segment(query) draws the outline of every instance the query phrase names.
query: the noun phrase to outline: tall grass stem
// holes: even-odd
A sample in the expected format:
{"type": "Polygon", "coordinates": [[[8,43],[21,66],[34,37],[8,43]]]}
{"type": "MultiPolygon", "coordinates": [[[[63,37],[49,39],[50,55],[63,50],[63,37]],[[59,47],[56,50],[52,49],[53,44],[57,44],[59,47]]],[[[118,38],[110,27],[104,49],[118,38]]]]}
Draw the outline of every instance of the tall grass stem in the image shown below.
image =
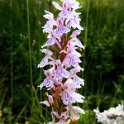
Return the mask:
{"type": "MultiPolygon", "coordinates": [[[[85,19],[86,25],[84,26],[86,26],[85,30],[84,43],[84,49],[85,47],[84,52],[83,64],[83,68],[85,68],[86,60],[86,49],[88,38],[87,39],[88,33],[88,25],[89,11],[90,4],[89,0],[86,0],[85,4],[86,2],[86,21],[85,19]]],[[[85,97],[86,95],[86,91],[87,89],[85,85],[84,92],[85,97]]],[[[83,71],[82,76],[83,78],[84,73],[83,71]]]]}
{"type": "Polygon", "coordinates": [[[31,53],[32,55],[31,44],[30,30],[30,22],[29,9],[29,0],[26,0],[27,6],[27,27],[28,31],[27,29],[28,35],[29,49],[29,64],[30,78],[31,92],[33,96],[32,89],[33,83],[32,70],[32,57],[31,53]]]}
{"type": "MultiPolygon", "coordinates": [[[[12,0],[10,0],[10,43],[12,44],[10,46],[12,47],[10,49],[11,49],[11,54],[10,54],[10,66],[11,66],[11,71],[10,71],[10,74],[11,76],[10,77],[11,77],[11,112],[13,108],[13,76],[15,76],[13,75],[13,19],[12,19],[12,6],[13,6],[13,1],[12,0]]],[[[11,124],[12,123],[11,120],[9,119],[9,123],[11,124]]],[[[10,118],[10,117],[9,117],[10,118]]]]}

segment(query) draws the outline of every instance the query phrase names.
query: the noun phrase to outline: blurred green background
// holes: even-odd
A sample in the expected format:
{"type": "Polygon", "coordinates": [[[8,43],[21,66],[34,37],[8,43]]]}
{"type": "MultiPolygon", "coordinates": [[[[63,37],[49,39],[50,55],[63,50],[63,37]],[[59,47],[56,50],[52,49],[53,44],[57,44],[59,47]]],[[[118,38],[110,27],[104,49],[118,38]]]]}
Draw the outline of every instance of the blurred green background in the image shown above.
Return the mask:
{"type": "MultiPolygon", "coordinates": [[[[47,123],[50,119],[50,109],[46,107],[39,104],[39,101],[45,98],[44,94],[46,90],[40,91],[37,87],[43,80],[44,76],[41,69],[37,69],[37,64],[39,63],[43,56],[40,52],[41,45],[45,43],[47,35],[42,33],[42,27],[46,21],[43,17],[44,13],[44,10],[49,10],[56,14],[57,12],[53,7],[51,3],[52,0],[0,0],[0,124],[42,124],[45,122],[47,123]]],[[[120,103],[124,103],[124,0],[79,0],[82,6],[82,8],[78,11],[81,12],[81,25],[86,29],[80,34],[79,38],[86,47],[85,51],[81,51],[82,55],[82,62],[81,66],[84,67],[85,71],[80,73],[79,72],[79,76],[85,79],[85,86],[78,91],[85,96],[85,102],[78,105],[86,111],[86,115],[81,115],[81,119],[79,120],[77,124],[96,124],[95,114],[91,111],[97,107],[99,107],[101,111],[110,107],[116,105],[120,103]]]]}

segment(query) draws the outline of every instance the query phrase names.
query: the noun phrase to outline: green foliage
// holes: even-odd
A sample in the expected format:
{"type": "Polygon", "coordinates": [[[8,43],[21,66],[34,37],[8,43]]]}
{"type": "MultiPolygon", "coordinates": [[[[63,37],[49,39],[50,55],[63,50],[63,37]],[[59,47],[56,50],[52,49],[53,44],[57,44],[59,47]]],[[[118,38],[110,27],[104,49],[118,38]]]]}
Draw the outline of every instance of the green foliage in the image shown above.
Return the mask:
{"type": "MultiPolygon", "coordinates": [[[[123,29],[124,21],[123,14],[124,8],[122,8],[124,1],[122,0],[120,5],[120,1],[103,0],[99,0],[95,1],[93,0],[89,2],[88,24],[88,26],[86,27],[88,31],[86,48],[85,53],[85,59],[84,64],[85,70],[84,74],[85,80],[85,90],[88,102],[89,109],[93,110],[96,106],[100,107],[101,111],[122,102],[124,99],[123,85],[124,81],[122,77],[123,77],[124,73],[124,54],[123,56],[124,50],[124,27],[123,29]]],[[[88,9],[88,4],[87,7],[88,9]]]]}
{"type": "MultiPolygon", "coordinates": [[[[27,15],[27,5],[26,0],[0,0],[0,51],[1,49],[0,56],[0,112],[2,111],[3,115],[0,118],[0,124],[6,123],[9,124],[16,124],[17,122],[20,124],[28,123],[33,124],[43,124],[43,122],[48,122],[50,119],[50,112],[48,108],[39,104],[40,100],[44,99],[45,96],[37,87],[42,81],[44,77],[41,69],[37,69],[37,64],[39,63],[43,56],[39,51],[41,46],[45,42],[46,38],[46,34],[42,34],[42,26],[46,23],[43,17],[45,9],[52,11],[55,13],[57,12],[52,8],[50,0],[28,0],[29,14],[27,15]],[[33,86],[31,85],[30,78],[30,64],[31,64],[33,81],[33,86]],[[31,45],[31,47],[29,50],[29,37],[31,45]],[[28,30],[30,27],[30,38],[29,36],[28,30]],[[28,15],[29,21],[29,28],[27,17],[28,15]],[[30,51],[31,53],[31,62],[30,61],[30,51]]],[[[78,91],[85,95],[86,99],[83,105],[79,105],[86,110],[86,114],[81,116],[81,118],[78,123],[81,124],[96,124],[95,116],[92,110],[98,106],[101,110],[109,108],[109,107],[117,104],[124,100],[124,57],[124,12],[124,0],[80,0],[82,7],[79,11],[81,11],[81,16],[82,20],[81,24],[85,29],[78,38],[83,41],[83,42],[86,47],[85,51],[82,51],[82,59],[84,63],[82,63],[82,67],[84,67],[85,71],[78,74],[85,79],[85,87],[78,91]]]]}

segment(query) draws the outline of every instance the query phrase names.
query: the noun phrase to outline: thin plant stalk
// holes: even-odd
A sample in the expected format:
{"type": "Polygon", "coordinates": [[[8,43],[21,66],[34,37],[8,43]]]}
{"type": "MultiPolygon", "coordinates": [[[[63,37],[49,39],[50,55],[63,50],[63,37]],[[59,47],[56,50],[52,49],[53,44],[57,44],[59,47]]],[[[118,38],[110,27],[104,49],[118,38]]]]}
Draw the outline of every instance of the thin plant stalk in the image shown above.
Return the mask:
{"type": "MultiPolygon", "coordinates": [[[[84,54],[83,61],[83,69],[85,67],[86,61],[86,48],[88,40],[88,27],[89,23],[88,20],[89,16],[90,2],[89,0],[86,0],[85,4],[86,2],[86,21],[85,19],[86,25],[84,26],[86,26],[85,30],[84,43],[84,49],[85,47],[83,54],[84,54]]],[[[87,88],[85,87],[84,86],[85,91],[84,92],[86,97],[86,92],[87,88]]],[[[84,73],[83,71],[82,74],[82,78],[84,74],[84,73]]]]}
{"type": "MultiPolygon", "coordinates": [[[[13,33],[12,28],[13,30],[13,24],[12,13],[12,9],[13,1],[11,0],[10,3],[10,34],[11,48],[11,54],[10,59],[11,73],[10,71],[11,79],[11,112],[13,108],[13,75],[14,77],[13,72],[13,33]]],[[[9,123],[11,124],[12,122],[11,123],[11,119],[9,116],[9,123]]]]}
{"type": "Polygon", "coordinates": [[[27,8],[27,26],[28,32],[27,30],[28,35],[29,49],[29,66],[30,74],[30,78],[31,92],[32,92],[33,81],[32,74],[32,61],[31,48],[31,44],[30,31],[30,23],[29,10],[29,0],[26,0],[27,8]]]}
{"type": "Polygon", "coordinates": [[[31,47],[31,43],[30,30],[30,22],[29,9],[29,0],[26,0],[27,8],[27,29],[28,37],[28,41],[29,45],[28,43],[29,47],[29,66],[30,80],[31,94],[32,101],[31,108],[31,116],[33,114],[34,102],[35,102],[33,96],[33,83],[32,70],[32,57],[31,53],[32,53],[31,47]]]}

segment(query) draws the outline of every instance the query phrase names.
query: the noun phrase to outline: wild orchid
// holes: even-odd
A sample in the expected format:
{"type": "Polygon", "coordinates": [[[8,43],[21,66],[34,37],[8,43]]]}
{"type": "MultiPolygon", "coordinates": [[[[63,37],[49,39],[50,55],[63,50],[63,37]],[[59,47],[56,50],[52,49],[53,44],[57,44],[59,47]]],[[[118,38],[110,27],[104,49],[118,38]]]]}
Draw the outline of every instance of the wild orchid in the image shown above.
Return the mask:
{"type": "Polygon", "coordinates": [[[40,102],[46,105],[51,107],[52,111],[51,110],[52,121],[48,123],[51,124],[66,124],[68,123],[73,124],[79,119],[79,115],[80,113],[84,113],[84,110],[79,107],[75,106],[74,104],[78,102],[83,104],[84,97],[75,91],[82,86],[84,86],[84,80],[79,77],[78,77],[77,73],[84,69],[80,67],[79,63],[82,63],[80,59],[81,55],[77,50],[80,48],[84,48],[84,47],[81,42],[77,37],[83,29],[80,25],[80,20],[79,15],[81,14],[76,12],[77,9],[80,8],[79,3],[75,0],[60,0],[60,6],[57,2],[53,2],[54,7],[59,10],[58,16],[56,19],[53,14],[51,12],[45,11],[47,13],[43,16],[48,20],[47,22],[43,27],[43,32],[48,33],[48,37],[47,35],[48,40],[46,42],[42,47],[42,48],[41,52],[45,54],[45,56],[42,60],[38,65],[38,68],[42,68],[48,65],[50,65],[51,68],[47,70],[43,70],[46,77],[40,85],[39,86],[41,90],[44,87],[46,87],[48,91],[47,95],[48,99],[44,101],[40,102]],[[54,51],[51,50],[54,48],[54,51]]]}

